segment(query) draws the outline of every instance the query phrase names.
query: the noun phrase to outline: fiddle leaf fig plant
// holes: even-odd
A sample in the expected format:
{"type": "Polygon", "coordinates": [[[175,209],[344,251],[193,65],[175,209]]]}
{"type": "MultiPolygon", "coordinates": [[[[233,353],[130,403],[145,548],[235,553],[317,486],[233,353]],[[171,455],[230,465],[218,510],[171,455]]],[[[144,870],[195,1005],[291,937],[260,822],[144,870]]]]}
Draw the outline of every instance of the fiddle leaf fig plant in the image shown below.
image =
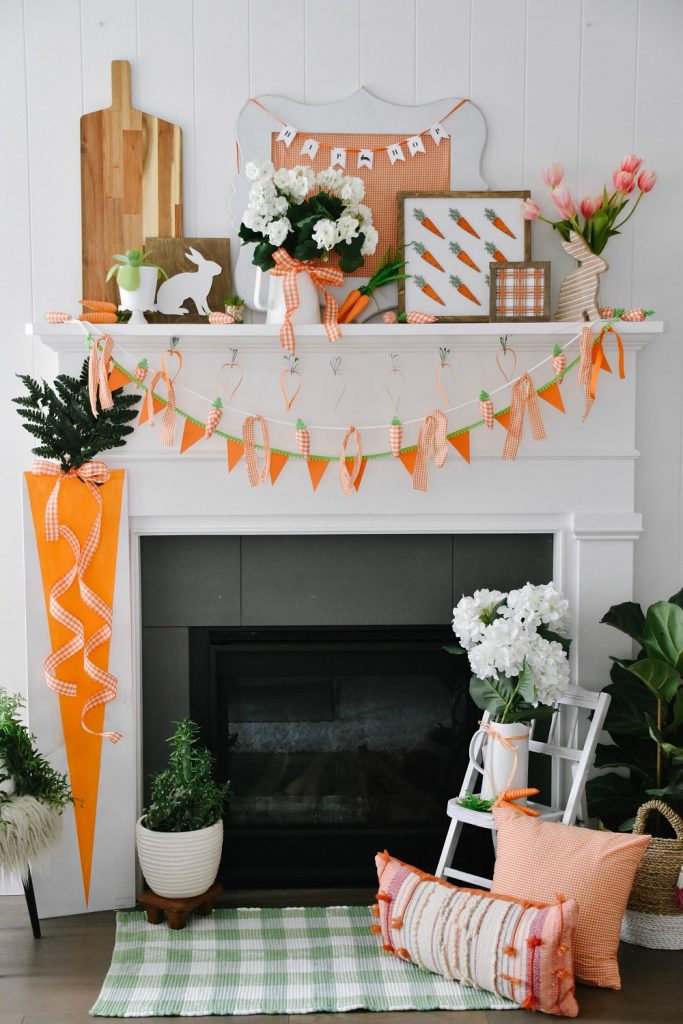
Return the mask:
{"type": "MultiPolygon", "coordinates": [[[[106,278],[107,282],[116,277],[118,285],[126,291],[135,291],[140,285],[140,267],[152,267],[156,265],[147,261],[152,259],[152,254],[136,249],[131,249],[122,254],[115,254],[113,258],[117,261],[109,270],[106,278]]],[[[167,274],[163,268],[156,266],[158,277],[168,278],[167,274]]]]}
{"type": "Polygon", "coordinates": [[[629,830],[638,807],[650,798],[661,798],[680,813],[683,805],[683,589],[666,601],[655,602],[645,613],[637,603],[627,602],[611,607],[601,621],[618,629],[636,642],[640,649],[635,659],[613,659],[610,686],[606,687],[612,698],[604,726],[613,742],[598,745],[595,765],[600,768],[615,769],[590,781],[587,788],[590,812],[599,817],[611,827],[629,830]]]}

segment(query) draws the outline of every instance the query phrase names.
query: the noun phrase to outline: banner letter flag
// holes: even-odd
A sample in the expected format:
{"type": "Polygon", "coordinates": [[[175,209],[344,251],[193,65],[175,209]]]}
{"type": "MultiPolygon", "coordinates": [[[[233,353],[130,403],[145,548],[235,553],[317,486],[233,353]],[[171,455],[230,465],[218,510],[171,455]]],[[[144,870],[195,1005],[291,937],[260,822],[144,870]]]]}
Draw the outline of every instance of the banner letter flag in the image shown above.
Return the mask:
{"type": "Polygon", "coordinates": [[[196,423],[188,417],[185,421],[180,447],[181,454],[204,437],[205,431],[204,425],[196,423]]]}
{"type": "Polygon", "coordinates": [[[346,167],[346,148],[333,148],[331,151],[330,166],[334,168],[338,165],[343,169],[346,167]]]}
{"type": "Polygon", "coordinates": [[[441,140],[450,137],[448,133],[440,123],[436,123],[427,130],[437,146],[440,145],[441,140]]]}
{"type": "Polygon", "coordinates": [[[319,148],[319,144],[314,138],[307,138],[304,143],[300,151],[300,156],[308,156],[312,162],[314,160],[319,148]]]}
{"type": "Polygon", "coordinates": [[[357,163],[357,168],[359,169],[365,167],[372,170],[374,158],[374,153],[372,149],[361,149],[358,154],[357,163]]]}
{"type": "Polygon", "coordinates": [[[241,459],[244,453],[244,446],[242,442],[230,439],[227,439],[227,458],[228,472],[231,472],[241,459]]]}
{"type": "Polygon", "coordinates": [[[121,738],[118,733],[103,733],[106,701],[113,699],[108,670],[111,629],[107,622],[113,605],[121,507],[125,475],[123,470],[107,471],[108,480],[96,487],[101,506],[99,541],[93,548],[93,533],[98,507],[85,483],[75,475],[62,475],[56,512],[59,532],[58,540],[49,540],[46,528],[46,511],[55,486],[55,476],[26,473],[25,477],[34,525],[52,651],[68,655],[57,664],[53,655],[47,660],[55,666],[51,673],[58,678],[53,688],[62,683],[58,696],[70,783],[75,799],[73,809],[85,900],[88,905],[98,796],[102,738],[121,738]],[[92,550],[91,561],[87,562],[87,551],[92,550]],[[79,623],[78,634],[70,627],[79,623]],[[108,613],[103,627],[103,610],[108,613]]]}
{"type": "Polygon", "coordinates": [[[283,126],[278,135],[276,141],[283,141],[288,149],[297,134],[297,129],[290,125],[283,126]]]}
{"type": "Polygon", "coordinates": [[[307,461],[307,465],[312,486],[315,492],[323,476],[330,464],[328,459],[312,458],[307,461]]]}
{"type": "Polygon", "coordinates": [[[421,135],[416,135],[407,139],[407,144],[410,155],[413,156],[417,153],[426,153],[423,141],[421,135]]]}
{"type": "Polygon", "coordinates": [[[397,161],[405,161],[405,158],[401,144],[396,143],[388,147],[386,151],[391,165],[392,165],[397,161]]]}

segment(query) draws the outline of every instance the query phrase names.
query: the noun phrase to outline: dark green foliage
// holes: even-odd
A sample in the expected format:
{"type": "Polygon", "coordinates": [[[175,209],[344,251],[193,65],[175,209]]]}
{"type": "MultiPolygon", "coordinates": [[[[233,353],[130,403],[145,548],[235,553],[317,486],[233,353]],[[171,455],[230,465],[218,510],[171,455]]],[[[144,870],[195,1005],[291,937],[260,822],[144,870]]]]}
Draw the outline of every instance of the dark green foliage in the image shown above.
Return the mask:
{"type": "Polygon", "coordinates": [[[198,830],[215,824],[223,815],[224,805],[231,791],[230,782],[220,785],[213,780],[214,758],[208,749],[198,746],[199,727],[189,719],[183,719],[176,723],[175,733],[168,740],[172,748],[167,769],[157,774],[152,781],[150,806],[146,811],[144,824],[150,830],[164,832],[182,832],[198,830]]]}
{"type": "Polygon", "coordinates": [[[24,422],[24,428],[40,442],[32,450],[33,454],[59,462],[63,471],[78,467],[105,451],[124,445],[126,436],[133,432],[133,427],[126,425],[136,418],[139,395],[128,395],[119,390],[113,393],[113,408],[103,411],[98,403],[98,417],[93,417],[90,405],[88,383],[88,360],[85,359],[79,379],[63,374],[56,377],[52,387],[46,381],[39,382],[28,375],[19,376],[28,394],[13,399],[24,422]]]}
{"type": "MultiPolygon", "coordinates": [[[[20,713],[25,703],[19,695],[12,695],[0,686],[0,761],[4,762],[4,768],[0,768],[0,782],[11,779],[19,796],[29,795],[60,810],[73,800],[66,774],[56,771],[36,749],[35,739],[21,722],[20,713]]],[[[2,803],[9,799],[7,794],[0,793],[0,820],[2,803]]]]}

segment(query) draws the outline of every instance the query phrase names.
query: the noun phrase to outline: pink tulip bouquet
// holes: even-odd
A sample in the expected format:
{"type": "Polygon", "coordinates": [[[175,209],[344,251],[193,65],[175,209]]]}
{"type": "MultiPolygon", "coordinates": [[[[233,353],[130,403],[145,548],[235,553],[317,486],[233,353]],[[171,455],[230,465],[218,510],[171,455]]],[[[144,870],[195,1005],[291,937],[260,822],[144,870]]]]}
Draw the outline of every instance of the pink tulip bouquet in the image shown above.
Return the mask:
{"type": "Polygon", "coordinates": [[[622,227],[633,215],[644,194],[652,190],[658,177],[654,171],[641,170],[643,160],[634,154],[629,154],[622,159],[621,166],[612,173],[613,189],[610,193],[605,185],[601,195],[584,197],[577,205],[568,188],[562,184],[564,169],[560,164],[552,164],[542,172],[544,181],[551,188],[550,195],[561,216],[561,220],[553,221],[540,216],[540,206],[530,198],[523,203],[523,217],[529,221],[538,219],[551,225],[565,240],[569,240],[571,230],[581,236],[594,254],[601,254],[611,236],[619,234],[622,227]],[[619,220],[634,197],[630,210],[619,220]]]}

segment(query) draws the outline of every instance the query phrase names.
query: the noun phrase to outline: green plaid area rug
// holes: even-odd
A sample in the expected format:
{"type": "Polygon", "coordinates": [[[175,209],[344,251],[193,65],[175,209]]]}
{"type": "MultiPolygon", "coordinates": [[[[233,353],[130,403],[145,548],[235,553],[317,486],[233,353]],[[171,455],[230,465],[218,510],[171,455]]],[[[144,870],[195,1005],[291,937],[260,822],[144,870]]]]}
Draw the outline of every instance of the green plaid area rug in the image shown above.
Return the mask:
{"type": "Polygon", "coordinates": [[[451,982],[386,953],[378,937],[370,933],[371,910],[362,906],[323,908],[247,909],[218,910],[208,917],[190,917],[186,929],[174,932],[165,925],[148,925],[144,913],[129,912],[117,914],[117,935],[111,966],[91,1015],[125,1017],[279,1014],[319,1012],[418,1010],[513,1009],[512,1003],[490,993],[451,982]]]}

